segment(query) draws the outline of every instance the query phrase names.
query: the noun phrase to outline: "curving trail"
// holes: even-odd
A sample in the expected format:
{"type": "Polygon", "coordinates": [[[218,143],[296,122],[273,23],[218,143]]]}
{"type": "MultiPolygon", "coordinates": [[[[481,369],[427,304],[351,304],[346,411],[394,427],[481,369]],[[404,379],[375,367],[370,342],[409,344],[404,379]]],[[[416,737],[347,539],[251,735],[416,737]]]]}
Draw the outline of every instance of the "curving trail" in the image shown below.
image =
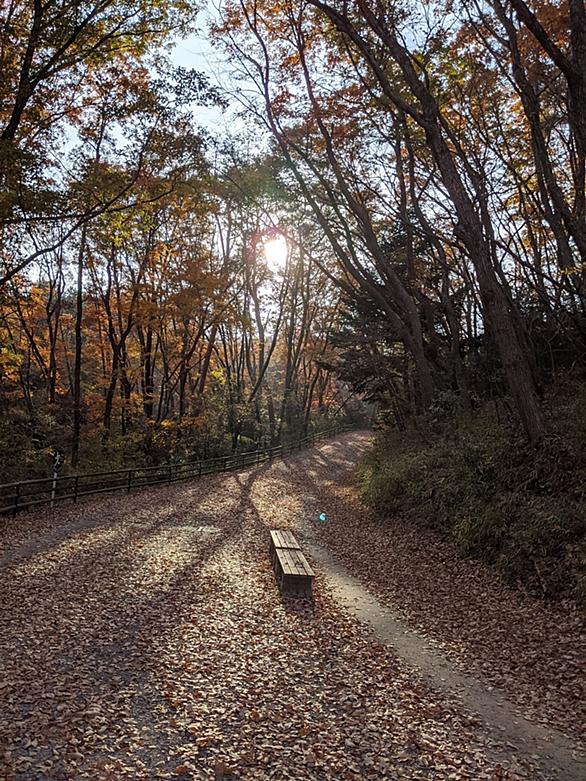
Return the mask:
{"type": "MultiPolygon", "coordinates": [[[[310,781],[382,779],[578,779],[580,771],[577,735],[564,738],[554,730],[566,727],[552,696],[544,700],[528,672],[512,695],[523,706],[522,691],[533,691],[532,711],[548,719],[549,758],[513,743],[494,721],[516,718],[509,703],[489,719],[485,711],[499,658],[480,651],[485,676],[472,682],[487,699],[474,710],[457,692],[468,656],[439,639],[440,621],[425,623],[425,610],[415,613],[410,600],[427,604],[428,588],[391,592],[382,561],[357,551],[373,527],[349,489],[353,467],[370,444],[370,435],[359,431],[283,460],[238,473],[212,476],[196,483],[171,486],[23,516],[0,527],[0,780],[45,781],[242,778],[310,781]],[[281,600],[267,559],[268,528],[296,528],[301,544],[314,545],[316,580],[314,607],[281,600]],[[446,653],[452,661],[436,675],[422,664],[420,652],[432,642],[434,654],[446,653]],[[358,618],[344,601],[353,587],[358,608],[367,586],[373,601],[358,618]],[[429,634],[426,641],[410,635],[413,650],[392,642],[399,627],[429,634]],[[329,521],[321,526],[312,521],[318,508],[329,512],[329,521]],[[370,561],[376,562],[377,573],[367,570],[370,561]],[[451,674],[459,684],[444,684],[451,674]]],[[[431,539],[424,553],[412,552],[411,570],[425,572],[435,549],[431,539]]],[[[469,564],[474,588],[503,588],[469,564]]],[[[539,605],[551,631],[556,613],[539,605]]],[[[560,642],[578,629],[559,626],[560,642]]]]}

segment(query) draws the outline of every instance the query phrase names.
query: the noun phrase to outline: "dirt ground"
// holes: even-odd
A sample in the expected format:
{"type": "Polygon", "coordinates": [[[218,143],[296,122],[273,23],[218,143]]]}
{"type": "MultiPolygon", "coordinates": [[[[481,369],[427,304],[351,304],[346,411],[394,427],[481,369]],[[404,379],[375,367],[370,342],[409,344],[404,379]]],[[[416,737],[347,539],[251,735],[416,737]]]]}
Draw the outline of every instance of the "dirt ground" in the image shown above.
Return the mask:
{"type": "Polygon", "coordinates": [[[392,600],[399,615],[424,638],[433,637],[455,666],[469,665],[483,686],[494,687],[504,659],[517,652],[529,669],[511,690],[508,683],[512,661],[502,671],[503,691],[514,703],[531,708],[530,716],[565,731],[579,748],[577,731],[569,728],[561,705],[580,683],[573,666],[576,638],[583,627],[567,622],[567,614],[508,591],[490,574],[467,562],[458,565],[460,598],[453,605],[439,577],[434,610],[425,606],[433,597],[429,573],[447,566],[448,551],[430,544],[418,547],[404,529],[405,541],[392,543],[398,557],[409,552],[412,577],[401,586],[401,572],[379,573],[395,563],[384,543],[388,530],[371,542],[376,523],[356,501],[351,486],[352,470],[371,442],[369,434],[357,432],[270,464],[192,482],[23,515],[0,524],[0,780],[52,781],[136,779],[316,779],[551,779],[557,777],[540,768],[540,757],[525,755],[499,737],[455,695],[431,682],[337,599],[329,576],[316,562],[315,603],[281,599],[268,559],[268,529],[296,528],[301,545],[320,539],[381,601],[392,600]],[[527,621],[534,646],[519,634],[503,639],[507,653],[494,655],[494,639],[478,644],[475,662],[469,654],[470,641],[496,629],[491,609],[483,621],[476,614],[477,588],[485,589],[485,604],[511,600],[519,622],[527,621]],[[549,633],[551,689],[539,688],[542,672],[537,639],[546,626],[549,633]],[[468,596],[471,628],[461,619],[468,596]],[[316,519],[322,510],[329,515],[325,524],[316,519]]]}

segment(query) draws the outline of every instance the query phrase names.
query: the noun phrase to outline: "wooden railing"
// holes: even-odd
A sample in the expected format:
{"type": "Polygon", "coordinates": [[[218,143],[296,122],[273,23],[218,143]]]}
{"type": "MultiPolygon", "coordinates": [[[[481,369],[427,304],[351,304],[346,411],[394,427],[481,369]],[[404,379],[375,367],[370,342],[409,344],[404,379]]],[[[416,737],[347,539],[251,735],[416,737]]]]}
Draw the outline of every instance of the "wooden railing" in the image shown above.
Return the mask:
{"type": "Polygon", "coordinates": [[[102,493],[122,490],[128,492],[134,489],[198,478],[204,475],[233,470],[260,464],[312,445],[316,442],[348,431],[351,427],[347,425],[339,425],[330,429],[309,435],[298,441],[270,448],[222,456],[210,459],[157,466],[78,474],[22,481],[0,485],[0,515],[10,514],[15,515],[20,511],[39,505],[71,499],[74,503],[80,498],[102,493]]]}

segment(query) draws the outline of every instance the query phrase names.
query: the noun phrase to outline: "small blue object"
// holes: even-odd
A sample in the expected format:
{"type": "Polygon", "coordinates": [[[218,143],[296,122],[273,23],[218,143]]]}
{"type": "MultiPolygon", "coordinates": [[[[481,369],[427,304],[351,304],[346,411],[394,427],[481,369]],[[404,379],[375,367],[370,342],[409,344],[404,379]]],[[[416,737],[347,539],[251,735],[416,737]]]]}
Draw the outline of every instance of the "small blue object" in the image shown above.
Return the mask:
{"type": "Polygon", "coordinates": [[[322,523],[323,522],[327,521],[327,516],[325,512],[321,512],[319,515],[319,519],[322,523]]]}

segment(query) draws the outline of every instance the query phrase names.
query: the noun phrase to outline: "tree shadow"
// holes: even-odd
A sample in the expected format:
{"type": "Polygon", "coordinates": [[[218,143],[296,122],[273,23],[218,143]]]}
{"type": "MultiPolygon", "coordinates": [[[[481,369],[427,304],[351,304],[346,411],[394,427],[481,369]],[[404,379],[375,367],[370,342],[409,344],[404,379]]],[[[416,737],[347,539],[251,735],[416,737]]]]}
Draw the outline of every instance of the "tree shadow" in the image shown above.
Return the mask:
{"type": "MultiPolygon", "coordinates": [[[[299,490],[292,479],[298,454],[286,459],[189,485],[155,489],[121,499],[119,511],[96,517],[64,551],[59,549],[71,524],[43,550],[50,566],[36,570],[36,560],[18,561],[3,572],[9,626],[0,641],[0,659],[4,651],[6,678],[14,677],[8,689],[0,689],[0,740],[38,739],[39,748],[28,746],[27,752],[43,760],[43,743],[56,747],[67,745],[72,723],[86,723],[89,717],[83,714],[97,702],[107,706],[105,737],[82,747],[88,762],[99,762],[116,752],[108,738],[126,718],[155,734],[157,719],[172,719],[172,709],[157,685],[161,675],[157,651],[166,643],[175,644],[186,630],[197,631],[199,616],[207,611],[210,592],[217,607],[231,600],[231,581],[224,568],[232,556],[235,567],[252,563],[269,600],[272,571],[268,562],[269,521],[262,517],[253,495],[256,482],[272,471],[284,494],[299,490]],[[259,563],[258,549],[266,547],[266,567],[259,563]],[[172,552],[167,566],[164,561],[167,546],[172,552]],[[160,579],[148,578],[151,565],[160,579]],[[23,676],[22,658],[29,673],[23,676]],[[126,519],[116,532],[117,520],[126,519]],[[207,526],[208,532],[194,531],[207,526]],[[13,663],[20,653],[21,663],[13,663]]],[[[286,615],[308,628],[316,616],[315,602],[284,597],[280,603],[286,615]]],[[[147,753],[150,762],[161,756],[167,748],[163,745],[147,753]]],[[[63,756],[62,767],[55,766],[51,773],[67,774],[67,755],[63,756]]],[[[310,464],[323,459],[311,452],[310,464]]],[[[276,600],[279,586],[274,581],[276,600]]]]}

